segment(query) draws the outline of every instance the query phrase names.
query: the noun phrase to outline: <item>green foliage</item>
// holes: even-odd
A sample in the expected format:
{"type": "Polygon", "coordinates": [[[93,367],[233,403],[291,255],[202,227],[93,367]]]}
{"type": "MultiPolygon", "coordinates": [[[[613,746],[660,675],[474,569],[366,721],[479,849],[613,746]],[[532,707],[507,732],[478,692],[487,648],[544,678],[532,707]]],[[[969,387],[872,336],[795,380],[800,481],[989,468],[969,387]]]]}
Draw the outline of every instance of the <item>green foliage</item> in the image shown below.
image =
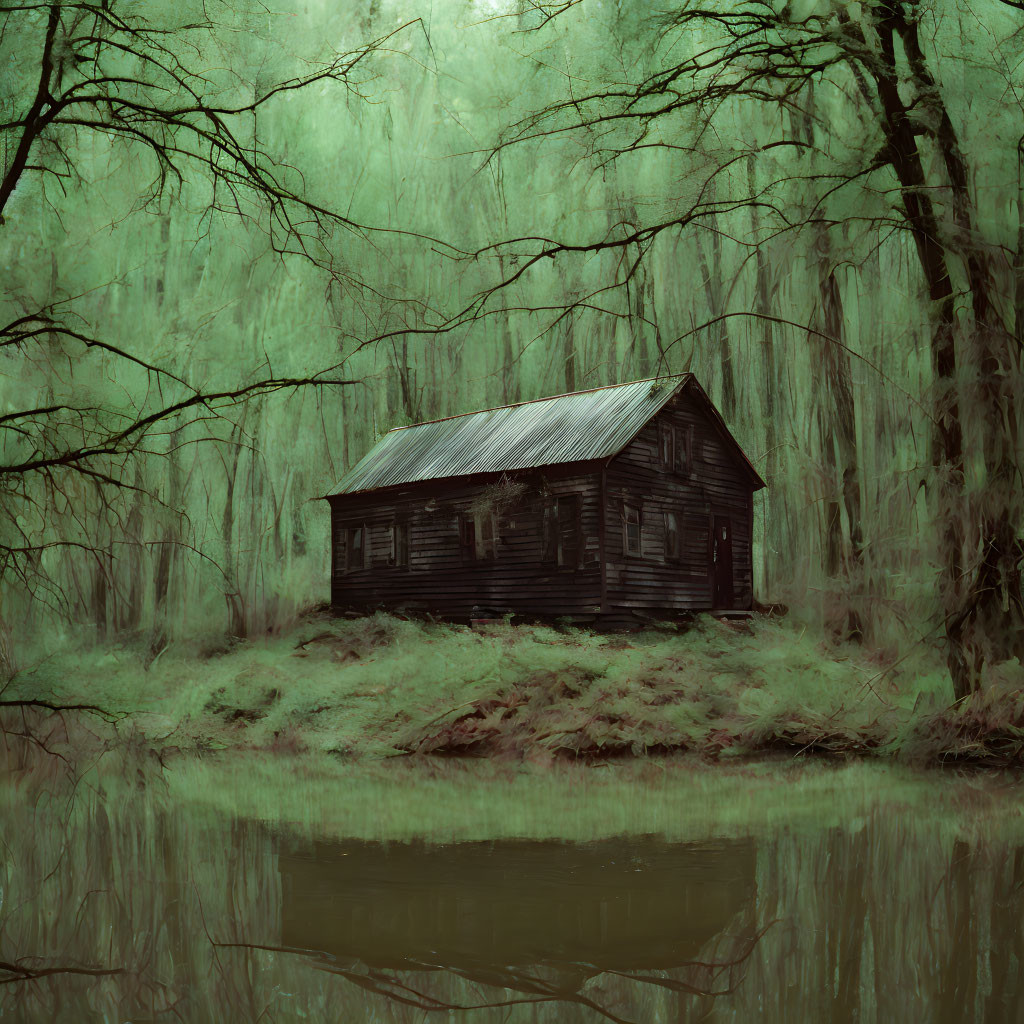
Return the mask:
{"type": "Polygon", "coordinates": [[[315,618],[284,634],[212,650],[200,644],[175,646],[148,666],[145,646],[124,646],[91,655],[71,647],[18,674],[6,692],[10,699],[32,694],[64,704],[82,700],[128,714],[144,740],[162,750],[258,749],[320,752],[353,761],[399,754],[489,756],[520,761],[587,760],[691,754],[710,762],[770,754],[891,757],[922,763],[953,759],[997,765],[1017,764],[1024,756],[1024,672],[1016,663],[1001,666],[987,681],[986,694],[954,704],[939,652],[922,648],[899,661],[881,662],[855,646],[815,642],[808,632],[764,617],[737,626],[702,617],[691,629],[609,635],[539,626],[496,625],[483,633],[459,626],[413,622],[382,614],[351,620],[315,618]]]}
{"type": "MultiPolygon", "coordinates": [[[[908,234],[891,225],[897,186],[885,169],[832,190],[832,179],[881,152],[878,122],[845,63],[817,42],[807,58],[828,57],[795,111],[766,118],[731,100],[713,105],[715,128],[685,109],[645,121],[643,145],[629,149],[630,128],[611,122],[563,133],[580,114],[572,101],[541,125],[528,118],[549,103],[593,92],[597,117],[615,110],[615,94],[691,55],[693,35],[672,26],[685,7],[653,14],[637,4],[570,4],[541,29],[541,11],[454,0],[429,5],[393,0],[355,7],[287,1],[273,10],[245,5],[210,9],[219,30],[168,36],[168,45],[203,72],[212,100],[245,103],[269,82],[304,73],[408,23],[412,25],[357,65],[348,89],[285,91],[237,128],[280,160],[288,183],[372,230],[338,230],[317,239],[316,264],[275,253],[259,211],[215,203],[210,180],[197,172],[154,203],[152,155],[106,135],[62,129],[54,138],[80,173],[65,181],[43,171],[18,186],[0,233],[6,319],[46,309],[179,378],[183,389],[237,387],[271,369],[279,376],[338,366],[360,385],[261,398],[222,414],[174,417],[130,452],[99,467],[127,488],[113,495],[86,477],[63,488],[44,478],[4,491],[0,545],[31,548],[18,565],[48,582],[27,593],[17,572],[5,572],[0,617],[18,638],[87,623],[101,640],[146,632],[152,652],[215,624],[233,636],[291,627],[298,609],[327,596],[327,510],[318,500],[388,426],[561,391],[689,368],[697,374],[770,485],[755,505],[755,585],[761,598],[786,602],[814,634],[857,617],[868,642],[881,650],[911,643],[940,621],[935,581],[940,554],[929,446],[934,376],[926,327],[932,310],[908,234]],[[840,296],[856,466],[837,464],[828,393],[820,386],[831,342],[820,333],[823,274],[840,296]],[[819,210],[835,236],[826,248],[818,233],[789,230],[814,204],[808,181],[831,190],[819,210]],[[845,471],[855,468],[862,546],[840,501],[845,471]],[[555,258],[524,264],[553,237],[571,246],[555,258]],[[640,232],[626,247],[573,251],[631,233],[640,232]],[[762,199],[754,210],[731,201],[747,189],[762,199]],[[838,526],[840,563],[830,567],[829,539],[838,526]],[[700,197],[708,204],[692,222],[679,217],[700,197]],[[771,146],[794,133],[805,140],[795,151],[771,146]]],[[[928,52],[964,150],[971,154],[977,245],[992,254],[1016,247],[1016,108],[1002,99],[1020,44],[1007,6],[975,33],[968,13],[945,1],[920,7],[928,52]]],[[[66,403],[85,410],[92,430],[109,430],[179,385],[105,351],[49,336],[40,347],[5,345],[0,401],[7,410],[66,403]]],[[[1,46],[11,60],[0,101],[12,127],[34,93],[44,15],[9,24],[1,46]]],[[[82,436],[80,416],[2,431],[4,460],[82,436]]],[[[967,437],[969,494],[988,494],[980,437],[967,437]]],[[[202,7],[156,4],[144,12],[154,28],[176,24],[202,7]]],[[[832,33],[841,8],[817,4],[805,31],[832,33]]],[[[951,238],[961,238],[940,188],[930,188],[951,238]]],[[[796,8],[781,7],[780,32],[801,35],[796,8]]],[[[872,8],[850,4],[844,16],[863,23],[872,8]]],[[[37,158],[59,168],[58,151],[44,148],[37,158]]],[[[967,365],[965,395],[979,383],[967,365]]]]}

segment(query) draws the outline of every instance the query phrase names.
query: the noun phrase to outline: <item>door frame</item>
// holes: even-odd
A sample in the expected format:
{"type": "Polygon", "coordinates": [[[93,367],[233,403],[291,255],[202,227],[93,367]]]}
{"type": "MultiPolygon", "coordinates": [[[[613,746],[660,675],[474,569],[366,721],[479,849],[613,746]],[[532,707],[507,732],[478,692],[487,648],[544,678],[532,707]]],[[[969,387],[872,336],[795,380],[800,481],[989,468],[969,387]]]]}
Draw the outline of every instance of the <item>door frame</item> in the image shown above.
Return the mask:
{"type": "Polygon", "coordinates": [[[711,587],[711,608],[716,609],[730,609],[735,605],[736,597],[735,552],[734,536],[735,516],[731,510],[723,510],[713,509],[709,516],[709,572],[711,587]],[[727,532],[725,539],[728,543],[728,557],[729,573],[727,598],[719,597],[725,592],[720,587],[720,562],[717,557],[719,541],[718,531],[723,522],[727,532]]]}

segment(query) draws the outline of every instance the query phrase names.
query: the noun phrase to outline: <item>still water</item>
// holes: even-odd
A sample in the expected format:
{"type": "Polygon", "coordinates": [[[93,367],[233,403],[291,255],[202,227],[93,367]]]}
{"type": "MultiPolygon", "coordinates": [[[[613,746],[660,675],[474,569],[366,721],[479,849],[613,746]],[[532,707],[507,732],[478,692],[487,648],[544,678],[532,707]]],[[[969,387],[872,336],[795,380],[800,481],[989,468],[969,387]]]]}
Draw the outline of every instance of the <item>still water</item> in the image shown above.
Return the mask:
{"type": "MultiPolygon", "coordinates": [[[[419,1021],[516,1022],[521,1021],[1024,1022],[1024,849],[1020,786],[1005,779],[958,779],[938,773],[899,784],[879,774],[876,796],[851,800],[848,817],[835,804],[848,785],[840,772],[824,793],[788,775],[759,783],[759,802],[774,801],[780,813],[760,816],[714,806],[680,833],[581,834],[564,809],[566,838],[554,837],[550,818],[531,835],[459,836],[435,823],[435,836],[378,824],[384,798],[364,801],[360,814],[330,825],[310,814],[238,816],[222,800],[202,800],[160,785],[82,786],[48,798],[23,788],[4,794],[0,907],[0,1019],[22,1021],[419,1021]]],[[[656,788],[639,778],[600,792],[600,799],[656,804],[667,792],[684,807],[692,780],[684,771],[656,788]]],[[[562,777],[535,784],[563,809],[566,794],[593,807],[598,794],[562,777]]],[[[445,791],[444,779],[420,790],[402,779],[412,800],[445,791]]],[[[449,786],[472,804],[474,781],[460,775],[449,786]]],[[[858,768],[856,789],[871,792],[872,775],[858,768]]],[[[501,817],[501,801],[514,799],[490,789],[487,798],[501,817]]],[[[350,796],[359,780],[335,779],[350,796]]],[[[321,799],[332,804],[328,783],[320,783],[321,799]]],[[[393,791],[376,779],[370,793],[393,791]]]]}

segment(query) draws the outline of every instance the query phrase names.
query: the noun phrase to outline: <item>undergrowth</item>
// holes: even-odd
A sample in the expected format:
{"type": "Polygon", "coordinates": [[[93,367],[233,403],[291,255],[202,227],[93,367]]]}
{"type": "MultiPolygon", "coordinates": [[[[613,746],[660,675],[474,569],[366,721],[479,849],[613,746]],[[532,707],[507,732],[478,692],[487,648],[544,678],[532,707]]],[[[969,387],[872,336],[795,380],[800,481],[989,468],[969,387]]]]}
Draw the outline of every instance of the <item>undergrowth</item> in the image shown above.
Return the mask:
{"type": "Polygon", "coordinates": [[[498,626],[483,634],[455,625],[415,622],[381,614],[359,619],[309,618],[290,634],[219,649],[179,646],[150,664],[144,648],[126,644],[99,652],[63,651],[23,670],[5,689],[4,699],[44,697],[54,703],[82,701],[127,714],[112,729],[169,757],[176,752],[237,748],[324,752],[346,759],[403,755],[470,756],[547,761],[690,753],[708,761],[768,755],[894,758],[920,763],[952,761],[1001,766],[1017,765],[1024,757],[1024,672],[1016,662],[991,671],[983,693],[955,705],[939,652],[922,647],[898,660],[851,645],[836,645],[770,618],[732,624],[704,617],[688,628],[605,635],[539,626],[498,626]]]}

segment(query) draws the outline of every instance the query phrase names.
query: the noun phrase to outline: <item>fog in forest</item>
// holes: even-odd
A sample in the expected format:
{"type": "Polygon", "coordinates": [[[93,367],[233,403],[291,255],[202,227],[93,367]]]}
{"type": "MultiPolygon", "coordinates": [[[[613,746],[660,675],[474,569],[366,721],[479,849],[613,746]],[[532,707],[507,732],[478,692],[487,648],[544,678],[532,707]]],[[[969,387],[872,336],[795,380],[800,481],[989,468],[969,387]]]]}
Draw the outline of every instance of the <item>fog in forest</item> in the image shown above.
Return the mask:
{"type": "Polygon", "coordinates": [[[13,1020],[421,1020],[458,1011],[486,1021],[1022,1021],[1024,840],[1020,767],[1024,762],[1024,427],[1024,2],[1017,0],[369,0],[0,0],[0,1007],[13,1020]],[[693,435],[698,413],[727,440],[689,377],[559,400],[577,419],[524,415],[491,449],[560,439],[595,410],[625,410],[611,435],[651,456],[609,499],[605,470],[625,449],[566,451],[589,475],[523,484],[519,464],[466,476],[436,503],[402,490],[386,520],[376,493],[337,496],[334,555],[327,495],[389,429],[464,412],[692,372],[751,462],[693,435]],[[410,607],[342,606],[349,569],[375,599],[409,579],[410,607]],[[547,614],[482,605],[503,571],[547,614]],[[614,552],[640,591],[607,599],[614,552]],[[426,605],[444,589],[468,614],[445,622],[426,605]],[[409,560],[420,537],[440,538],[436,560],[409,560]],[[658,544],[644,547],[644,501],[658,544]]]}
{"type": "Polygon", "coordinates": [[[1021,12],[1013,2],[674,4],[665,9],[608,0],[367,1],[343,5],[299,3],[12,6],[3,9],[2,355],[2,606],[4,658],[42,638],[144,636],[157,653],[173,638],[211,631],[242,637],[281,626],[328,594],[328,505],[319,499],[387,428],[492,405],[686,370],[694,371],[769,486],[755,501],[755,597],[786,604],[798,621],[881,648],[944,644],[958,694],[983,684],[987,667],[1021,652],[1020,358],[1024,227],[1021,200],[1021,12]]]}

